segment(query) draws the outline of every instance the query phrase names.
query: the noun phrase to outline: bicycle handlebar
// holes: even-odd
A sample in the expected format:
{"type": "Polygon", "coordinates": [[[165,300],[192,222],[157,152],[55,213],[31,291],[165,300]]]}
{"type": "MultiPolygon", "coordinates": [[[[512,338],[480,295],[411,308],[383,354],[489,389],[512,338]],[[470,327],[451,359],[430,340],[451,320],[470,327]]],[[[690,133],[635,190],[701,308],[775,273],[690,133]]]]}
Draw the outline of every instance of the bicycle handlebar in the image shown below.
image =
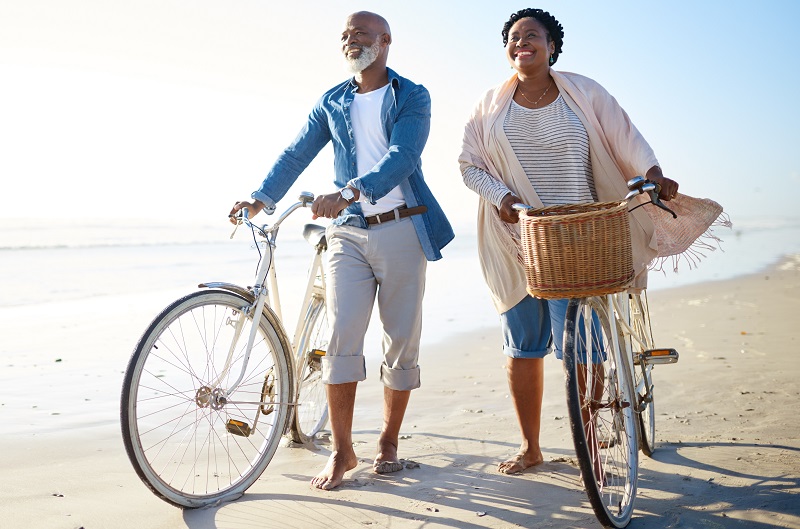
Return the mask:
{"type": "MultiPolygon", "coordinates": [[[[636,176],[627,182],[629,191],[624,200],[628,201],[637,195],[647,193],[650,199],[649,202],[664,210],[671,214],[673,218],[677,218],[677,214],[663,203],[659,197],[661,186],[654,182],[648,180],[641,176],[636,176]]],[[[648,203],[643,203],[633,207],[631,211],[648,203]]]]}
{"type": "Polygon", "coordinates": [[[262,236],[267,237],[269,233],[275,233],[283,221],[295,211],[300,208],[306,207],[310,207],[315,198],[314,194],[303,190],[298,197],[299,202],[293,204],[283,212],[275,222],[269,228],[266,224],[260,227],[253,223],[249,218],[249,212],[247,207],[243,208],[235,215],[230,217],[235,220],[235,227],[233,232],[229,238],[233,238],[239,226],[244,223],[250,228],[258,231],[262,236]]]}

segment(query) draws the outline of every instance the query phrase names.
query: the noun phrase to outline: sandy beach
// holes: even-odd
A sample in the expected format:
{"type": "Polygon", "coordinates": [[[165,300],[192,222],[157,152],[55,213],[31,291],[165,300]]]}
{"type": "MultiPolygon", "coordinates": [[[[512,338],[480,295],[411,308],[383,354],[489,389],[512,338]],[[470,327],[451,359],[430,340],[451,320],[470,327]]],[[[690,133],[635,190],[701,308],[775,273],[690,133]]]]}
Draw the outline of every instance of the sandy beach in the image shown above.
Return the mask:
{"type": "MultiPolygon", "coordinates": [[[[359,386],[354,432],[357,453],[362,462],[338,490],[327,492],[311,489],[307,483],[325,463],[330,447],[324,434],[315,448],[282,446],[261,479],[238,501],[207,509],[182,511],[156,498],[138,479],[125,455],[118,426],[118,396],[126,355],[147,322],[173,292],[119,295],[101,301],[125,307],[125,315],[97,312],[97,300],[87,299],[0,309],[3,337],[0,457],[0,527],[176,529],[363,527],[378,528],[412,528],[599,527],[583,492],[568,430],[561,366],[556,358],[547,358],[542,438],[545,463],[520,475],[498,475],[495,464],[516,450],[519,438],[507,388],[495,320],[440,343],[426,344],[422,352],[423,386],[414,393],[402,432],[400,456],[417,464],[391,475],[376,475],[370,470],[380,418],[377,403],[382,390],[374,375],[359,386]],[[31,340],[45,318],[50,340],[31,340]]],[[[800,404],[798,343],[792,330],[800,307],[800,257],[794,256],[756,274],[649,293],[656,341],[679,349],[681,362],[655,370],[658,449],[652,459],[642,456],[638,495],[632,528],[800,528],[800,433],[796,412],[800,404]]]]}
{"type": "MultiPolygon", "coordinates": [[[[0,0],[0,375],[0,529],[413,529],[600,528],[580,480],[567,413],[562,365],[554,356],[547,357],[541,440],[545,463],[516,475],[499,474],[496,466],[517,452],[520,436],[507,384],[498,317],[491,305],[477,255],[477,194],[464,184],[458,163],[467,124],[484,92],[513,75],[501,28],[524,4],[515,1],[351,1],[231,2],[191,0],[112,2],[97,0],[0,0]],[[389,68],[425,88],[431,97],[430,119],[415,120],[427,139],[421,162],[426,181],[453,225],[456,237],[428,267],[420,362],[422,387],[413,392],[400,436],[404,470],[384,476],[372,472],[384,392],[378,378],[380,338],[376,314],[366,335],[368,379],[358,386],[353,433],[359,464],[334,492],[312,489],[308,483],[324,466],[332,449],[328,430],[304,447],[285,439],[261,478],[239,499],[204,509],[181,510],[155,496],[138,477],[126,454],[120,427],[120,395],[127,363],[143,331],[166,306],[208,281],[251,286],[259,257],[258,244],[244,227],[232,238],[227,214],[235,201],[247,198],[307,122],[322,93],[353,75],[341,53],[342,23],[359,9],[380,13],[391,25],[389,68]]],[[[657,344],[679,350],[680,362],[655,369],[656,450],[652,458],[642,455],[632,529],[800,529],[800,340],[791,329],[800,323],[800,212],[792,190],[800,187],[798,152],[800,1],[734,2],[553,2],[541,5],[563,25],[564,39],[551,67],[595,80],[618,102],[682,193],[719,202],[734,224],[678,264],[651,274],[649,298],[657,344]],[[738,28],[743,14],[760,23],[751,46],[738,28]],[[765,100],[745,77],[753,65],[769,91],[765,100]]],[[[301,234],[312,213],[304,210],[283,223],[277,265],[285,327],[294,330],[311,251],[301,234]]],[[[326,146],[280,200],[277,216],[258,215],[256,222],[273,223],[301,192],[332,193],[343,168],[326,146]]],[[[617,155],[619,138],[607,133],[613,165],[641,165],[617,155]]],[[[598,120],[607,128],[606,109],[598,106],[598,120]]]]}

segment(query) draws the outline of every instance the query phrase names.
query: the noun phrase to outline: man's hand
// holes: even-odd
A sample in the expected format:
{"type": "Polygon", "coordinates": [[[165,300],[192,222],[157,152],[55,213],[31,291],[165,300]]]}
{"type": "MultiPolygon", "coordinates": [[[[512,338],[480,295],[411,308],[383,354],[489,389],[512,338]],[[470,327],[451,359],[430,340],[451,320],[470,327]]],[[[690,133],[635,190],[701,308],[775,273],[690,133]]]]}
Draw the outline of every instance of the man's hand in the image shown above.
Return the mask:
{"type": "Polygon", "coordinates": [[[251,201],[241,201],[235,203],[229,214],[229,219],[232,224],[236,224],[236,220],[235,218],[236,214],[244,208],[248,208],[248,217],[251,218],[258,214],[265,207],[264,203],[257,200],[251,201]]]}
{"type": "Polygon", "coordinates": [[[523,200],[509,192],[503,199],[499,208],[498,209],[501,220],[505,222],[513,224],[518,222],[519,218],[517,210],[513,209],[513,204],[518,203],[523,203],[523,200]]]}
{"type": "Polygon", "coordinates": [[[674,198],[678,191],[679,185],[678,183],[668,178],[664,177],[659,166],[654,166],[646,173],[645,178],[661,186],[659,194],[659,198],[664,201],[668,201],[674,198]]]}
{"type": "Polygon", "coordinates": [[[312,213],[312,219],[316,219],[320,217],[333,219],[337,218],[340,212],[350,204],[338,191],[333,193],[322,195],[318,195],[315,199],[311,207],[312,213]]]}

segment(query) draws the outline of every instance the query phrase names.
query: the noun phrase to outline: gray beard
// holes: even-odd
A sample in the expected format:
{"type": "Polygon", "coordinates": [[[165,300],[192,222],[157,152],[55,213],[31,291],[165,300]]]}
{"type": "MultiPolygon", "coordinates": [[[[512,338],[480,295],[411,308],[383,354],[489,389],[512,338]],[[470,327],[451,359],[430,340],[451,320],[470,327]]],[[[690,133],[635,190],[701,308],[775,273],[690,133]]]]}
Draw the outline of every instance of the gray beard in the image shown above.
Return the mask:
{"type": "Polygon", "coordinates": [[[377,58],[380,51],[380,43],[377,41],[374,45],[367,47],[360,47],[361,53],[357,58],[353,59],[345,57],[348,69],[352,73],[360,73],[372,64],[377,58]]]}

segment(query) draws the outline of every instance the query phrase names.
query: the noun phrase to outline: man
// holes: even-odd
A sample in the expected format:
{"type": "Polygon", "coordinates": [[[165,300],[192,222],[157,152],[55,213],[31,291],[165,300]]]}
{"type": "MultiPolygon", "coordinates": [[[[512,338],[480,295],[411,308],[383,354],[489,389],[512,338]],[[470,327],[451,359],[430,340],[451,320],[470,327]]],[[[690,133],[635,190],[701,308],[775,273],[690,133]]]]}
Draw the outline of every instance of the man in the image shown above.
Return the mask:
{"type": "Polygon", "coordinates": [[[450,224],[423,179],[420,157],[428,136],[430,123],[430,96],[425,88],[399,76],[386,66],[391,34],[387,21],[375,13],[358,12],[348,16],[341,40],[342,50],[354,77],[326,92],[316,104],[299,136],[278,158],[259,189],[251,195],[254,200],[236,203],[231,214],[247,206],[254,215],[265,208],[270,212],[312,160],[329,141],[333,142],[336,192],[317,196],[312,206],[313,216],[335,219],[327,231],[328,247],[328,309],[332,332],[328,350],[323,360],[323,380],[326,384],[332,440],[331,456],[325,468],[311,482],[313,487],[329,490],[340,485],[346,472],[356,467],[358,461],[352,445],[352,424],[357,383],[367,377],[362,346],[376,295],[384,333],[380,377],[384,387],[384,419],[373,467],[376,473],[396,472],[402,468],[397,453],[399,432],[411,391],[421,385],[417,362],[421,329],[421,309],[427,261],[441,259],[441,250],[454,236],[450,224]]]}

